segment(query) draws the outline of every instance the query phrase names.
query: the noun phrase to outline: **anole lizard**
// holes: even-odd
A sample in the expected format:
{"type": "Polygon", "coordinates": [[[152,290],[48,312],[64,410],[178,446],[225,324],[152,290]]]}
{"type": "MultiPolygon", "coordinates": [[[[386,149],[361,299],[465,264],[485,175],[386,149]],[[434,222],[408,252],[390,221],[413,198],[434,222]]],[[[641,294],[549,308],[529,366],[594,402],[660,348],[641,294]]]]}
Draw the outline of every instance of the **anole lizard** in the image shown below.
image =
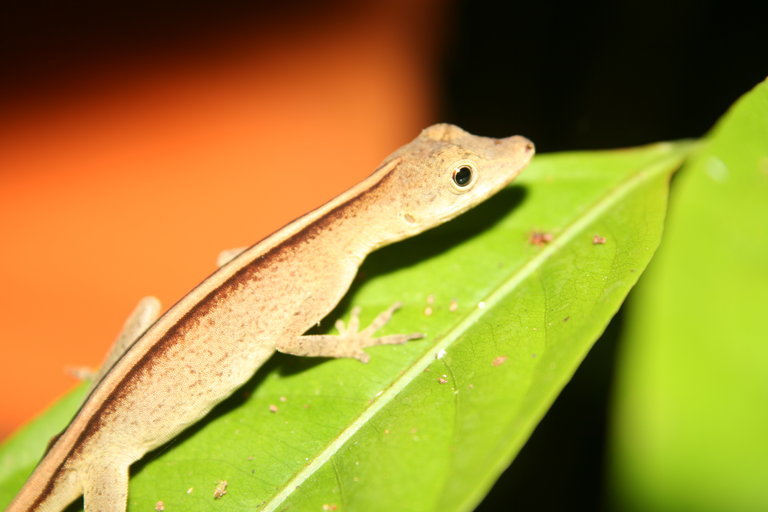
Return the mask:
{"type": "Polygon", "coordinates": [[[425,129],[416,139],[392,153],[372,175],[321,207],[305,215],[230,259],[159,318],[157,299],[145,299],[129,321],[93,385],[92,390],[64,432],[53,443],[7,511],[59,511],[83,494],[86,512],[117,512],[126,510],[129,466],[150,450],[165,443],[199,419],[248,380],[275,351],[302,356],[346,357],[369,361],[363,348],[383,344],[395,344],[418,338],[421,334],[374,336],[375,331],[388,321],[398,304],[381,313],[369,327],[359,331],[356,309],[347,325],[338,321],[339,335],[303,335],[333,309],[345,294],[366,254],[380,247],[407,238],[447,221],[490,197],[513,180],[534,156],[534,144],[520,136],[498,139],[474,136],[451,124],[436,124],[425,129]]]}

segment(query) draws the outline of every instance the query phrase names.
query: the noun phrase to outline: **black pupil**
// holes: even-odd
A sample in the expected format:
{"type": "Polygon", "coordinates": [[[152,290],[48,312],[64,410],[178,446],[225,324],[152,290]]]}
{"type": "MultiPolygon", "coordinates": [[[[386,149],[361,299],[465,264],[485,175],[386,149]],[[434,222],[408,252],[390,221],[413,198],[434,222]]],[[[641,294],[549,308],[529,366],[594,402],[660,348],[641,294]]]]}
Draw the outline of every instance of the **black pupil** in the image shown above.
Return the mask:
{"type": "Polygon", "coordinates": [[[454,176],[454,180],[457,185],[462,187],[467,185],[470,182],[472,174],[471,168],[466,166],[462,166],[455,171],[454,176]]]}

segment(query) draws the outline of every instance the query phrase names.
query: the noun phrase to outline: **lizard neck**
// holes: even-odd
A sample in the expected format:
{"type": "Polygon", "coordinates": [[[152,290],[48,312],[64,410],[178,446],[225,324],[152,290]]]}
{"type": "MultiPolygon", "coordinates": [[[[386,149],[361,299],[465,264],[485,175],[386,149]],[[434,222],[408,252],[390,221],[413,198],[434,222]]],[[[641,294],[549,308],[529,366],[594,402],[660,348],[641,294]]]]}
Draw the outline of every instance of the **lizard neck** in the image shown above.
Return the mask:
{"type": "Polygon", "coordinates": [[[397,198],[392,196],[390,183],[391,174],[387,174],[364,191],[337,206],[308,226],[303,235],[309,240],[324,239],[324,245],[335,246],[341,250],[341,256],[347,256],[361,260],[373,250],[408,237],[412,233],[405,233],[402,224],[397,207],[397,198]]]}

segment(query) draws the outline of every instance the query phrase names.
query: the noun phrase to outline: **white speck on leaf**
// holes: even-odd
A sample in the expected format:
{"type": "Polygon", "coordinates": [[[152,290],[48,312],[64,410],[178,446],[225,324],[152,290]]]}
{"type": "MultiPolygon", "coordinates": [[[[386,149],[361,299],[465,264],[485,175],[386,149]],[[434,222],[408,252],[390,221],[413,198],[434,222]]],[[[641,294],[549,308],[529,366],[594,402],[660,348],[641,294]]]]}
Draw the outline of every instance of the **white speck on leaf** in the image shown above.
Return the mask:
{"type": "Polygon", "coordinates": [[[719,183],[725,182],[728,178],[730,173],[728,168],[724,162],[718,158],[710,156],[705,165],[706,173],[715,181],[719,183]]]}

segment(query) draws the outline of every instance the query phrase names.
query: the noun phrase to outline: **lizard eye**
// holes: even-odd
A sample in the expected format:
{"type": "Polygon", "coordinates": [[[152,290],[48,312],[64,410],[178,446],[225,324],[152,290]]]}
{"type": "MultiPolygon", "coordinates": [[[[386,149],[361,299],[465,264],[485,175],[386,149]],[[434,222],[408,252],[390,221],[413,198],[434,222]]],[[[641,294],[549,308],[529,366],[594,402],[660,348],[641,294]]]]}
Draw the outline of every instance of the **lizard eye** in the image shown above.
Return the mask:
{"type": "Polygon", "coordinates": [[[455,188],[461,191],[467,190],[469,188],[475,183],[475,170],[469,163],[460,163],[454,167],[452,174],[452,180],[455,188]]]}

